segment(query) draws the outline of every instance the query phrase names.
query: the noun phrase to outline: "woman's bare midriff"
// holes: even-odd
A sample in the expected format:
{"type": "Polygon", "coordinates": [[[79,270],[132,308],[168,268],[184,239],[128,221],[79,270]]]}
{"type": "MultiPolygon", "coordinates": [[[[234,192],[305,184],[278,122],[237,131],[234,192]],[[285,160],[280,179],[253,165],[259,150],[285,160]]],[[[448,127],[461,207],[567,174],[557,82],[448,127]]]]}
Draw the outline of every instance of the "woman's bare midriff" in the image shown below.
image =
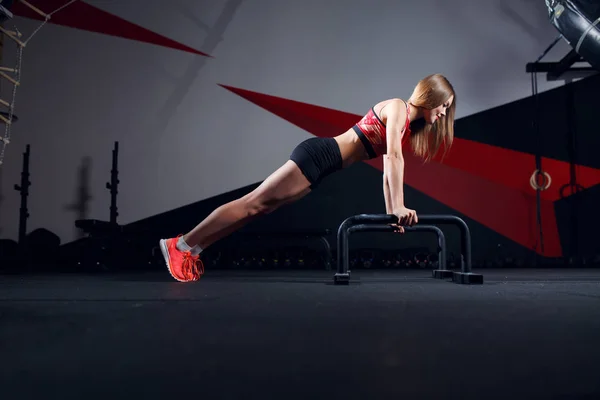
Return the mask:
{"type": "Polygon", "coordinates": [[[369,158],[368,154],[364,146],[356,133],[353,129],[350,129],[344,133],[334,137],[339,146],[343,162],[343,169],[355,163],[369,158]]]}

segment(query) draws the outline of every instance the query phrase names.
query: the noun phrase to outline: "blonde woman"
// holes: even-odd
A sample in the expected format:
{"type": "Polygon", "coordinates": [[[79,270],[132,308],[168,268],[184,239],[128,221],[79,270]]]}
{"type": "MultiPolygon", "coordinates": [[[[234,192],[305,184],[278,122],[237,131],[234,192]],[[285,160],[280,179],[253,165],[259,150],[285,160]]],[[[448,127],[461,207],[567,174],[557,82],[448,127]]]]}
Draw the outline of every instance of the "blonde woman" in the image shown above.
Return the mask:
{"type": "Polygon", "coordinates": [[[397,231],[404,233],[402,226],[412,226],[418,222],[416,211],[405,206],[403,189],[404,175],[403,147],[409,143],[414,154],[428,161],[435,156],[443,144],[445,152],[452,146],[456,99],[453,87],[443,75],[433,74],[418,82],[410,98],[406,101],[396,98],[382,101],[374,105],[363,118],[347,131],[333,138],[310,138],[299,144],[293,151],[288,161],[264,180],[257,188],[247,195],[218,207],[191,231],[178,237],[160,240],[160,246],[169,271],[173,278],[182,282],[198,281],[205,270],[199,256],[202,251],[217,241],[241,228],[247,223],[301,198],[317,187],[324,178],[334,172],[361,161],[382,156],[384,160],[383,189],[387,213],[398,217],[397,231]]]}

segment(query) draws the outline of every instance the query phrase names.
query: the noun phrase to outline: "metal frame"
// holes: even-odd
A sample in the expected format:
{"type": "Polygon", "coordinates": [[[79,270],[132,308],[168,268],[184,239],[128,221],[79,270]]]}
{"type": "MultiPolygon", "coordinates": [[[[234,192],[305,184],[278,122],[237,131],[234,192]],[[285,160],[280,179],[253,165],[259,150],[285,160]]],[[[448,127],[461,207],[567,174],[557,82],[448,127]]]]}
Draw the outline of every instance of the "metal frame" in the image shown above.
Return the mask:
{"type": "MultiPolygon", "coordinates": [[[[398,218],[394,215],[388,214],[360,214],[349,217],[341,223],[338,229],[337,244],[337,271],[334,277],[334,284],[348,284],[350,279],[348,253],[348,242],[349,234],[353,231],[349,228],[359,225],[367,226],[375,226],[383,224],[394,224],[398,222],[398,218]]],[[[472,273],[471,254],[471,237],[469,228],[465,221],[458,217],[453,215],[430,215],[419,215],[419,223],[436,224],[451,224],[459,227],[461,234],[461,272],[452,272],[452,278],[455,283],[483,283],[483,275],[472,273]]],[[[395,229],[391,226],[385,230],[392,231],[395,229]]]]}

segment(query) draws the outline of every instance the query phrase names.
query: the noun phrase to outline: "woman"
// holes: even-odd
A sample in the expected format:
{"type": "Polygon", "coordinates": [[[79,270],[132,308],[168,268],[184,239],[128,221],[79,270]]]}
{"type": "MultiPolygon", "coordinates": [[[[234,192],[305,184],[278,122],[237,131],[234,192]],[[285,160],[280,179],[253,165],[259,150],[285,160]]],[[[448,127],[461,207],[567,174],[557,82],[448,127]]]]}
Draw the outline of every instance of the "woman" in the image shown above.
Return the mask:
{"type": "Polygon", "coordinates": [[[333,138],[310,138],[296,147],[286,163],[263,181],[261,185],[247,195],[219,207],[187,234],[160,241],[160,246],[170,273],[177,280],[182,282],[197,281],[204,272],[202,263],[199,259],[200,252],[215,242],[239,229],[247,223],[280,207],[300,199],[317,186],[324,177],[338,170],[346,168],[354,163],[382,155],[384,159],[383,189],[387,213],[398,216],[397,232],[404,233],[402,226],[411,226],[418,222],[416,212],[405,206],[403,188],[404,162],[402,148],[406,142],[410,142],[413,152],[428,161],[437,153],[443,143],[446,152],[452,144],[454,116],[456,104],[454,89],[445,77],[435,73],[419,81],[407,103],[400,99],[390,99],[378,103],[351,129],[333,138]]]}

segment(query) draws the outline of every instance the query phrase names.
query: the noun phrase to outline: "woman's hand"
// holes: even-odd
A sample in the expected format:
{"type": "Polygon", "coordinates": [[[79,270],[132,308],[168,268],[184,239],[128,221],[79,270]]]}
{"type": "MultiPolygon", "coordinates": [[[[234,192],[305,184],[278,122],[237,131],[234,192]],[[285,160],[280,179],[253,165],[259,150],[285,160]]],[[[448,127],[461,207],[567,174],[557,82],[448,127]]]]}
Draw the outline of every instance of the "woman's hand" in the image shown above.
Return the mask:
{"type": "Polygon", "coordinates": [[[391,225],[397,228],[397,232],[404,233],[404,229],[403,226],[412,226],[418,223],[418,218],[415,210],[409,209],[405,207],[401,207],[397,209],[392,213],[398,218],[398,223],[392,224],[391,225]]]}

